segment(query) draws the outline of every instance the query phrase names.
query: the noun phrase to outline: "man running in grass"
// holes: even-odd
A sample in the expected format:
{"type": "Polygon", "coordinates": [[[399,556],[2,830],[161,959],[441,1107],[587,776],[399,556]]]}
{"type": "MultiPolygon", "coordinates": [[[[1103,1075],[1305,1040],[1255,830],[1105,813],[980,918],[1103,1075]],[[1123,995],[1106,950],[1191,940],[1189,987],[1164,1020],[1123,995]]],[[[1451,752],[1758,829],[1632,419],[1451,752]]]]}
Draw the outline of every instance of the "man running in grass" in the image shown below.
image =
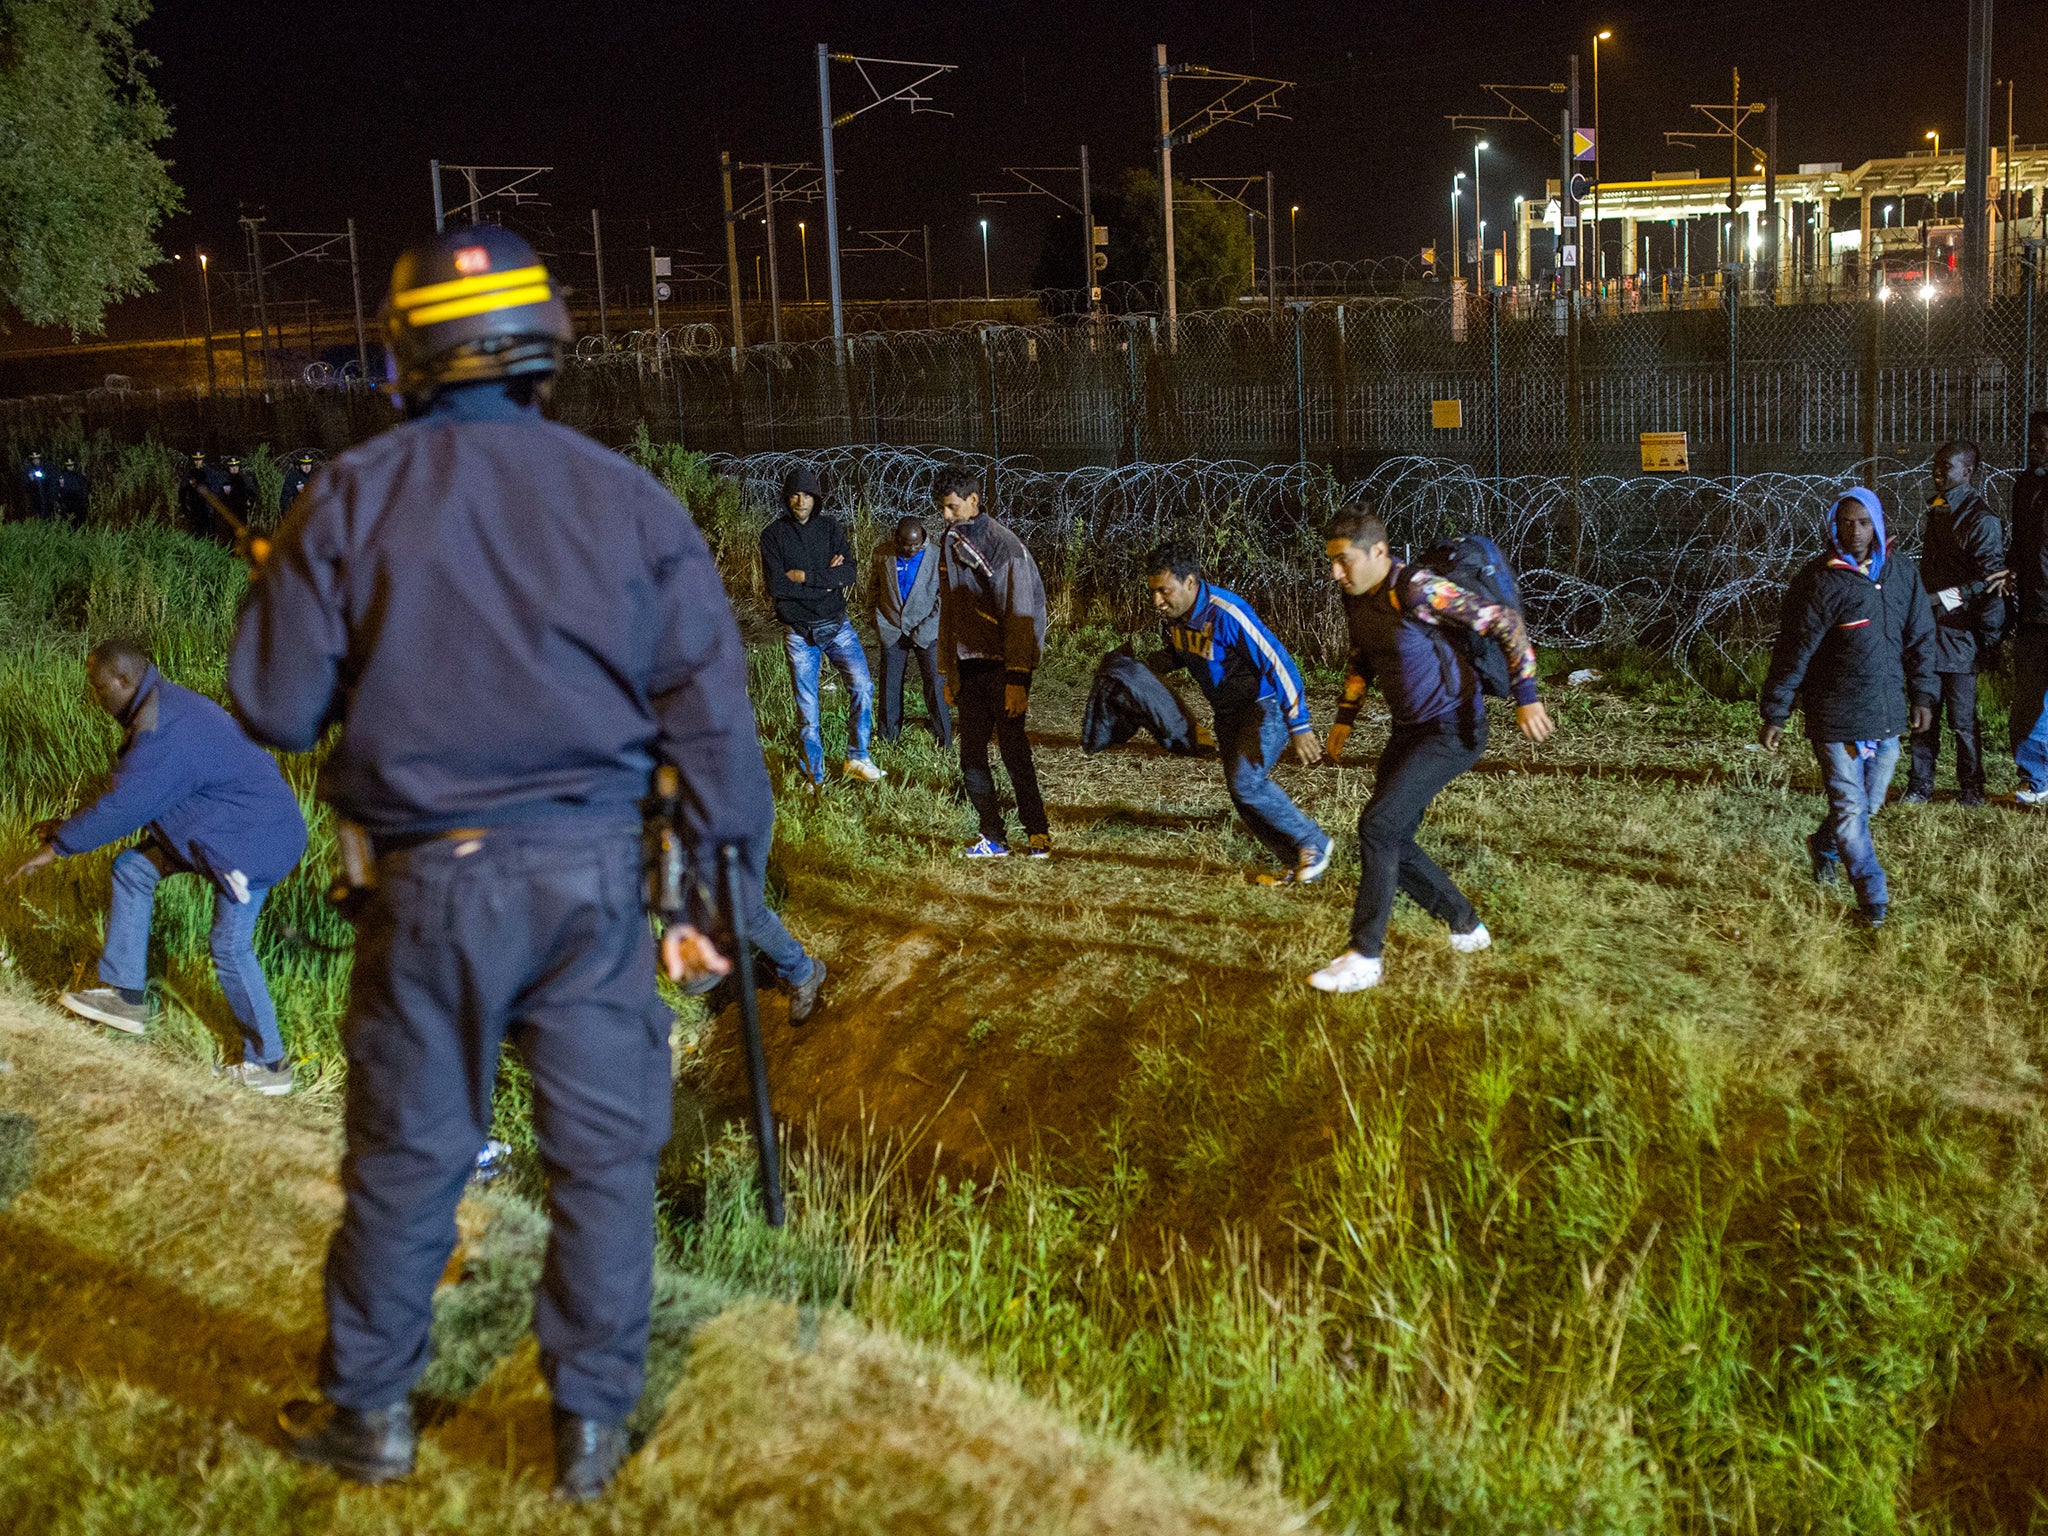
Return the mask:
{"type": "Polygon", "coordinates": [[[1215,735],[1231,800],[1254,836],[1278,858],[1285,873],[1260,877],[1264,884],[1307,884],[1319,879],[1328,867],[1334,843],[1269,776],[1284,754],[1300,764],[1315,764],[1322,756],[1297,667],[1291,655],[1240,596],[1204,581],[1195,552],[1184,544],[1169,542],[1153,550],[1147,560],[1148,584],[1155,609],[1162,615],[1163,648],[1153,670],[1183,669],[1192,674],[1214,711],[1215,735]]]}
{"type": "Polygon", "coordinates": [[[1814,880],[1830,884],[1845,864],[1866,926],[1876,928],[1885,923],[1889,887],[1870,834],[1869,820],[1882,806],[1898,760],[1903,732],[1929,730],[1942,686],[1936,671],[1937,641],[1930,603],[1913,560],[1888,549],[1881,503],[1875,493],[1859,487],[1842,494],[1829,514],[1826,548],[1793,579],[1783,602],[1781,625],[1760,699],[1761,745],[1775,752],[1796,700],[1819,763],[1829,810],[1807,843],[1814,880]]]}
{"type": "Polygon", "coordinates": [[[1414,837],[1431,802],[1449,783],[1476,763],[1488,742],[1488,722],[1480,679],[1462,649],[1444,633],[1452,625],[1498,642],[1507,657],[1518,726],[1532,741],[1543,742],[1555,729],[1536,692],[1537,662],[1521,614],[1423,568],[1393,558],[1384,521],[1371,507],[1349,506],[1338,512],[1325,535],[1330,574],[1344,596],[1351,648],[1349,677],[1327,748],[1331,759],[1339,759],[1368,686],[1377,679],[1391,709],[1394,727],[1379,762],[1374,790],[1360,817],[1361,874],[1349,949],[1309,978],[1311,987],[1334,994],[1360,991],[1380,984],[1386,931],[1396,893],[1401,891],[1449,926],[1452,950],[1470,954],[1490,946],[1491,936],[1458,886],[1417,844],[1414,837]]]}
{"type": "Polygon", "coordinates": [[[15,879],[146,830],[148,838],[114,859],[112,899],[98,972],[103,986],[61,994],[62,1006],[80,1016],[129,1033],[142,1034],[148,1025],[147,955],[155,889],[165,875],[191,872],[204,878],[216,893],[210,947],[223,993],[245,1038],[240,1060],[222,1074],[267,1096],[290,1093],[294,1080],[252,938],[266,897],[300,859],[308,842],[302,811],[276,764],[215,701],[165,681],[138,642],[114,639],[97,647],[87,659],[87,676],[97,702],[125,731],[111,786],[99,799],[55,828],[38,851],[15,870],[15,879]]]}

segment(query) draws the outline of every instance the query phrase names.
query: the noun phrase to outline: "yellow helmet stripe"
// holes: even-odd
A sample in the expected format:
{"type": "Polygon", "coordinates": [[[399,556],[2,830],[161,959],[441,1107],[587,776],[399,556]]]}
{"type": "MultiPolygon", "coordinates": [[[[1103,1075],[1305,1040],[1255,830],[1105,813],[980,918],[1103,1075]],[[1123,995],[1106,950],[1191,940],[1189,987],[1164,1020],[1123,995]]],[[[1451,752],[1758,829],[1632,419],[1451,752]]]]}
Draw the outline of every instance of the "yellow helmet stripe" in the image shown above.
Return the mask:
{"type": "Polygon", "coordinates": [[[535,265],[461,278],[393,293],[391,302],[395,308],[405,310],[507,287],[547,282],[547,271],[542,265],[535,265]]]}
{"type": "Polygon", "coordinates": [[[414,309],[405,315],[407,325],[424,326],[500,310],[548,302],[552,291],[546,283],[534,285],[501,292],[493,292],[414,309]]]}

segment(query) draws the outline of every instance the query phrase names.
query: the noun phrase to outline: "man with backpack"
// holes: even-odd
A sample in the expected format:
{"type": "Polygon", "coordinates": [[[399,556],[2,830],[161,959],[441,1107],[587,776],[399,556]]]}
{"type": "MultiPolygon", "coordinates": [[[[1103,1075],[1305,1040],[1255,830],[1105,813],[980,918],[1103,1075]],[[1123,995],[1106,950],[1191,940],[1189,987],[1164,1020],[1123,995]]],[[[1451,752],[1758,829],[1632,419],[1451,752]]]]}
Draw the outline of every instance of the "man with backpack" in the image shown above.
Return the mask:
{"type": "Polygon", "coordinates": [[[1344,596],[1351,649],[1345,693],[1326,750],[1338,760],[1369,685],[1378,680],[1394,721],[1359,828],[1362,867],[1349,949],[1308,979],[1318,991],[1347,994],[1379,985],[1383,975],[1382,949],[1396,892],[1403,892],[1449,926],[1452,950],[1470,954],[1488,948],[1492,937],[1457,884],[1416,844],[1415,835],[1431,802],[1450,782],[1475,764],[1487,745],[1486,695],[1512,695],[1519,728],[1535,743],[1547,739],[1555,728],[1537,696],[1537,661],[1519,609],[1519,593],[1506,560],[1489,540],[1470,535],[1436,546],[1416,565],[1392,556],[1384,521],[1372,507],[1353,505],[1340,510],[1325,534],[1330,574],[1344,596]]]}
{"type": "MultiPolygon", "coordinates": [[[[1934,665],[1954,742],[1959,804],[1980,807],[1985,801],[1985,779],[1978,732],[1977,676],[1986,656],[2002,637],[2006,610],[2003,591],[2007,579],[2004,532],[1996,514],[1973,483],[1980,455],[1974,442],[1945,443],[1933,458],[1933,487],[1923,541],[1921,575],[1934,619],[1934,665]]],[[[1901,804],[1924,804],[1931,798],[1940,749],[1940,710],[1928,726],[1911,734],[1911,776],[1901,804]]]]}
{"type": "Polygon", "coordinates": [[[1205,581],[1193,550],[1171,541],[1153,550],[1147,560],[1148,584],[1154,606],[1162,616],[1162,649],[1155,671],[1189,671],[1213,708],[1215,735],[1231,800],[1253,835],[1281,862],[1284,873],[1259,877],[1265,884],[1310,884],[1327,870],[1335,844],[1269,776],[1283,755],[1305,765],[1322,758],[1298,669],[1289,653],[1241,596],[1205,581]]]}
{"type": "Polygon", "coordinates": [[[1882,507],[1876,494],[1859,486],[1843,493],[1828,516],[1826,549],[1796,575],[1787,592],[1760,705],[1762,747],[1775,752],[1797,699],[1821,769],[1829,811],[1807,842],[1814,881],[1829,884],[1845,864],[1866,926],[1875,929],[1885,922],[1889,887],[1870,836],[1869,819],[1882,807],[1907,728],[1922,733],[1932,724],[1937,690],[1935,626],[1919,572],[1908,557],[1888,550],[1882,507]]]}
{"type": "Polygon", "coordinates": [[[2012,640],[2014,687],[2011,715],[2013,753],[2019,777],[2014,799],[2024,808],[2048,805],[2048,410],[2037,410],[2029,415],[2025,468],[2015,479],[2011,499],[2012,528],[2011,563],[2014,579],[2015,626],[2012,640]]]}

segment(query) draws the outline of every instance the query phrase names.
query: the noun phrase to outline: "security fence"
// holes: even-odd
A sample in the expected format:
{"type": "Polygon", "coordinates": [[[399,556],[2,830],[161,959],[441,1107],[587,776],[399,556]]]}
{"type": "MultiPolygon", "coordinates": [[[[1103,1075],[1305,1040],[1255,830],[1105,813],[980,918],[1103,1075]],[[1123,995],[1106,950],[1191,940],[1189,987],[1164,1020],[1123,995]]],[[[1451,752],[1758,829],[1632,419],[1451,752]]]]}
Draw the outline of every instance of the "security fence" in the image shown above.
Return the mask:
{"type": "Polygon", "coordinates": [[[1323,465],[1343,479],[1390,459],[1420,456],[1457,461],[1487,475],[1637,473],[1642,433],[1684,433],[1694,473],[1829,472],[1847,462],[1887,457],[1919,460],[1950,437],[1977,439],[1994,460],[2017,456],[2027,408],[2048,401],[2031,286],[1975,311],[1954,297],[1771,304],[1747,295],[1570,317],[1560,301],[1520,295],[1495,307],[1448,298],[1384,298],[1188,314],[1172,336],[1156,315],[863,335],[778,349],[642,344],[578,359],[557,393],[563,417],[615,441],[639,422],[695,448],[737,454],[885,443],[1030,458],[1057,469],[1203,458],[1323,465]]]}

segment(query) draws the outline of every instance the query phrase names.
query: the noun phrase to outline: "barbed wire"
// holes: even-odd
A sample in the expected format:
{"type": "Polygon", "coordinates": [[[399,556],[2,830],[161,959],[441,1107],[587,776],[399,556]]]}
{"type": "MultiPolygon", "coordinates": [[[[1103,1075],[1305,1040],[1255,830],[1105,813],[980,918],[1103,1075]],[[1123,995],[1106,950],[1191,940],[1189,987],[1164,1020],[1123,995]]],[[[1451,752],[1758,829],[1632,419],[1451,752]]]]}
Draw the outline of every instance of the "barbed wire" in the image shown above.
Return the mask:
{"type": "MultiPolygon", "coordinates": [[[[1029,459],[852,446],[828,450],[711,457],[711,468],[735,481],[755,526],[777,514],[782,478],[799,465],[821,473],[828,508],[883,529],[904,513],[931,516],[933,478],[942,467],[963,463],[980,474],[991,509],[1033,548],[1051,594],[1075,617],[1100,617],[1127,631],[1150,625],[1142,565],[1147,550],[1169,537],[1194,541],[1212,578],[1249,598],[1289,642],[1314,659],[1333,660],[1343,649],[1341,616],[1329,593],[1322,529],[1339,505],[1371,501],[1386,518],[1394,544],[1413,555],[1452,533],[1482,533],[1500,545],[1520,577],[1530,629],[1539,644],[1566,649],[1632,644],[1662,656],[1696,678],[1717,667],[1740,667],[1775,631],[1784,584],[1821,549],[1823,520],[1845,488],[1871,484],[1886,505],[1893,541],[1910,552],[1918,546],[1928,469],[1891,460],[1853,465],[1834,475],[1758,474],[1733,483],[1696,476],[1593,477],[1581,483],[1576,501],[1564,477],[1524,476],[1496,483],[1455,462],[1417,457],[1389,460],[1363,479],[1342,484],[1320,468],[1203,460],[1047,471],[1029,459]]],[[[2005,470],[1989,476],[1993,499],[2003,501],[2013,476],[2005,470]]]]}

